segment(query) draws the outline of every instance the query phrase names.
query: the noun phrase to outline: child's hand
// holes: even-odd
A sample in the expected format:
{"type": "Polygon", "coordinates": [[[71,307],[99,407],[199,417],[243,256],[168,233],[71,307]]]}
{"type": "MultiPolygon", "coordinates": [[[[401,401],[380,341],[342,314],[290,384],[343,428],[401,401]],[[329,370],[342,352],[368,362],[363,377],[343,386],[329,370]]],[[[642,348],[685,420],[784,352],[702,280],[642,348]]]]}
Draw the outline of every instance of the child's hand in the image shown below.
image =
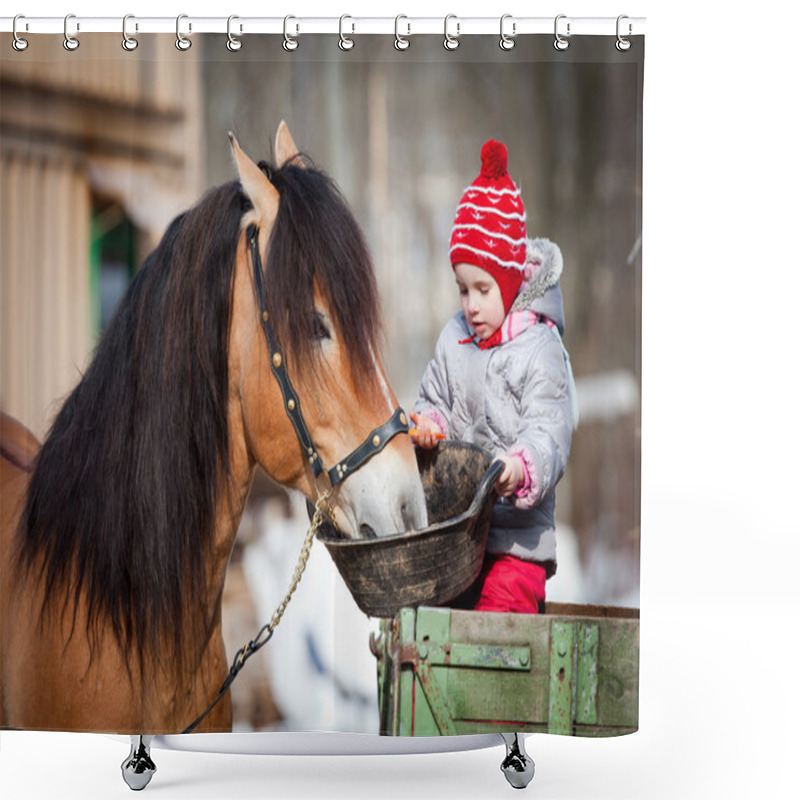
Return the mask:
{"type": "Polygon", "coordinates": [[[498,460],[502,461],[504,465],[504,470],[495,482],[495,487],[498,493],[502,497],[509,497],[525,479],[523,464],[520,458],[516,456],[499,456],[498,460]]]}
{"type": "Polygon", "coordinates": [[[438,442],[445,437],[438,425],[425,415],[410,412],[410,417],[416,427],[408,431],[410,435],[413,443],[425,449],[432,449],[437,446],[438,442]]]}

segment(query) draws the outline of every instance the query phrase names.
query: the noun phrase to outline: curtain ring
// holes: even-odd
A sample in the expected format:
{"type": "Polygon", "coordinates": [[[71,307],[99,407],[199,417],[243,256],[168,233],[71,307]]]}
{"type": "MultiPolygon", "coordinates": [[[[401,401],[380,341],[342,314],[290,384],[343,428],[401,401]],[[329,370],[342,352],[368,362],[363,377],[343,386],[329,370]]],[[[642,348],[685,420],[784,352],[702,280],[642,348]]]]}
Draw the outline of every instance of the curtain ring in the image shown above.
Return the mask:
{"type": "MultiPolygon", "coordinates": [[[[78,39],[70,35],[68,31],[69,20],[76,18],[76,14],[66,14],[64,22],[64,36],[63,47],[69,51],[74,51],[78,49],[80,43],[78,39]]],[[[79,31],[79,24],[76,22],[76,32],[79,31]]]]}
{"type": "Polygon", "coordinates": [[[409,38],[411,34],[410,23],[407,23],[408,30],[405,37],[400,35],[399,30],[399,23],[401,19],[407,19],[407,15],[398,15],[395,19],[395,38],[394,47],[399,51],[406,51],[410,46],[410,42],[409,38]]]}
{"type": "MultiPolygon", "coordinates": [[[[127,20],[136,18],[132,14],[128,14],[123,17],[122,30],[122,41],[121,45],[124,50],[131,52],[137,48],[139,43],[137,39],[128,35],[127,32],[127,20]]],[[[138,25],[136,25],[136,29],[138,30],[138,25]]]]}
{"type": "MultiPolygon", "coordinates": [[[[343,34],[343,24],[345,20],[353,18],[349,14],[345,14],[340,17],[339,24],[339,41],[338,45],[341,50],[348,51],[354,47],[354,41],[343,34]]],[[[354,33],[355,29],[355,23],[353,23],[351,33],[354,33]]]]}
{"type": "MultiPolygon", "coordinates": [[[[622,36],[620,32],[621,28],[621,21],[630,18],[626,15],[621,15],[617,18],[616,29],[617,40],[615,45],[619,52],[623,52],[629,50],[631,46],[630,40],[622,36]]],[[[628,27],[628,35],[631,35],[632,30],[632,26],[629,22],[628,27]]]]}
{"type": "MultiPolygon", "coordinates": [[[[560,34],[558,29],[559,25],[559,20],[568,18],[564,14],[560,14],[555,17],[554,30],[555,39],[554,42],[554,48],[559,51],[565,51],[569,46],[569,40],[560,34]]],[[[567,38],[571,33],[571,26],[570,22],[567,22],[567,38]]]]}
{"type": "MultiPolygon", "coordinates": [[[[288,24],[290,20],[294,20],[297,18],[291,15],[287,15],[284,19],[283,30],[284,39],[283,43],[283,47],[287,52],[292,52],[298,48],[299,44],[296,37],[291,36],[288,32],[288,24]]],[[[299,23],[296,26],[296,33],[299,33],[299,23]]]]}
{"type": "Polygon", "coordinates": [[[458,38],[460,35],[460,24],[455,14],[449,14],[445,17],[444,26],[444,37],[443,46],[449,51],[455,51],[459,46],[460,42],[458,38]],[[456,19],[456,31],[455,35],[451,35],[448,30],[448,24],[451,19],[456,19]]]}
{"type": "MultiPolygon", "coordinates": [[[[175,47],[181,51],[187,51],[191,46],[191,40],[181,34],[180,25],[182,19],[188,18],[188,14],[179,14],[176,20],[176,38],[175,47]]],[[[188,29],[191,33],[191,22],[188,29]]]]}
{"type": "MultiPolygon", "coordinates": [[[[20,37],[17,32],[17,23],[19,19],[25,19],[25,15],[17,14],[13,20],[12,31],[13,35],[12,46],[16,51],[21,52],[28,48],[29,43],[28,40],[20,37]]],[[[27,23],[26,28],[27,30],[27,23]]]]}
{"type": "Polygon", "coordinates": [[[507,35],[504,30],[505,20],[512,18],[512,14],[505,14],[501,17],[500,24],[500,38],[499,45],[502,50],[507,51],[513,49],[515,45],[515,42],[513,38],[516,34],[516,23],[512,21],[512,31],[511,36],[507,35]]]}
{"type": "MultiPolygon", "coordinates": [[[[226,43],[227,49],[231,52],[237,52],[242,48],[242,44],[241,40],[233,35],[231,31],[231,24],[233,20],[239,19],[239,17],[235,15],[228,16],[227,27],[227,35],[228,39],[226,43]]],[[[240,25],[240,33],[242,29],[240,25]]]]}

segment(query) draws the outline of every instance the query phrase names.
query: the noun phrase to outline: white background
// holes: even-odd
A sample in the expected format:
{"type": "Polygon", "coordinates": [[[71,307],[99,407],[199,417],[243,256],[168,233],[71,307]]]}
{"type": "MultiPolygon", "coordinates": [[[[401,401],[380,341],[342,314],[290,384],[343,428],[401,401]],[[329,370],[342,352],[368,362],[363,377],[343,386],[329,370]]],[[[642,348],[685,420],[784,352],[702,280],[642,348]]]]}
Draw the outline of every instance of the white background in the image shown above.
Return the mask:
{"type": "MultiPolygon", "coordinates": [[[[640,732],[617,740],[587,740],[535,735],[526,742],[538,768],[527,794],[539,798],[796,798],[799,701],[797,660],[800,599],[797,586],[799,399],[796,315],[800,267],[796,242],[800,223],[796,65],[792,40],[800,21],[795,3],[579,2],[556,4],[413,1],[392,5],[347,0],[346,7],[302,0],[277,5],[240,0],[228,8],[216,0],[141,0],[126,7],[117,0],[25,0],[2,14],[113,16],[124,15],[295,16],[442,16],[556,16],[646,16],[644,176],[642,579],[640,732]]],[[[460,798],[507,797],[512,792],[499,772],[501,748],[441,755],[316,757],[224,756],[153,751],[159,770],[146,793],[154,798],[460,798]]],[[[0,789],[4,797],[110,798],[130,796],[118,770],[128,746],[103,736],[3,732],[0,736],[0,789]]]]}

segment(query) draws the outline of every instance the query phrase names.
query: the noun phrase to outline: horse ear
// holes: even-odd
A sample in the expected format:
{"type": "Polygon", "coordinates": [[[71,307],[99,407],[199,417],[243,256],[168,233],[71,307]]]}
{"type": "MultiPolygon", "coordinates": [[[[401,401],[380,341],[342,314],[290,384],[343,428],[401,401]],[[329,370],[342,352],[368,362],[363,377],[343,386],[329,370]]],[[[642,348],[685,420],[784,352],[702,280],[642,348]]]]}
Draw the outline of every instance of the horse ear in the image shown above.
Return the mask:
{"type": "Polygon", "coordinates": [[[279,193],[263,172],[240,147],[233,133],[229,132],[229,136],[233,153],[243,190],[252,203],[262,223],[271,223],[277,215],[279,200],[279,193]]]}
{"type": "Polygon", "coordinates": [[[304,167],[302,160],[298,157],[299,151],[293,139],[286,122],[282,120],[279,125],[276,135],[275,149],[277,165],[282,166],[287,163],[292,162],[297,166],[304,167]]]}

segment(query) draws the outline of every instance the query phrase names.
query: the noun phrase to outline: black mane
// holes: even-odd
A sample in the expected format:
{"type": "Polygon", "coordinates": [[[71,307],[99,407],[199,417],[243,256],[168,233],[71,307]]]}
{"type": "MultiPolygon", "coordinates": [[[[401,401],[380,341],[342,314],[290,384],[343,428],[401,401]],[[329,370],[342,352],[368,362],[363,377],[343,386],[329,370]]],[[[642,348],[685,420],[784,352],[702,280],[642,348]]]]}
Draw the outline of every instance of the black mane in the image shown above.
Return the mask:
{"type": "MultiPolygon", "coordinates": [[[[44,612],[75,616],[81,592],[88,608],[87,633],[94,647],[101,622],[108,621],[128,661],[134,653],[142,669],[148,653],[178,660],[188,637],[208,635],[202,614],[187,615],[205,594],[207,564],[219,492],[229,474],[228,399],[228,346],[233,276],[242,215],[250,205],[236,181],[211,190],[197,206],[175,219],[130,286],[102,338],[83,378],[65,401],[38,456],[18,534],[17,554],[24,571],[39,570],[45,590],[44,612]],[[57,608],[52,600],[63,590],[76,602],[57,608]]],[[[380,327],[378,296],[371,260],[362,233],[335,185],[319,170],[288,165],[278,169],[262,164],[282,196],[265,267],[265,300],[287,355],[305,364],[314,357],[314,280],[324,295],[354,366],[367,383],[373,378],[373,352],[380,327]]]]}
{"type": "Polygon", "coordinates": [[[265,268],[265,301],[279,340],[298,363],[313,363],[316,354],[314,331],[314,279],[327,302],[355,373],[364,387],[374,379],[374,356],[381,329],[379,296],[371,257],[362,232],[336,185],[321,171],[309,166],[301,167],[291,162],[278,169],[262,161],[260,165],[281,195],[277,218],[271,235],[265,268]]]}
{"type": "MultiPolygon", "coordinates": [[[[133,644],[140,660],[167,635],[179,656],[187,598],[202,597],[206,587],[205,559],[213,533],[214,512],[221,470],[228,470],[229,452],[227,410],[228,384],[227,344],[232,278],[244,200],[238,183],[232,182],[210,191],[197,206],[175,219],[132,282],[99,343],[90,366],[61,409],[38,456],[19,530],[18,552],[23,568],[40,564],[45,590],[45,608],[58,589],[70,590],[76,599],[82,590],[87,604],[89,633],[107,618],[127,657],[133,644]]],[[[67,607],[50,612],[70,613],[67,607]]]]}

